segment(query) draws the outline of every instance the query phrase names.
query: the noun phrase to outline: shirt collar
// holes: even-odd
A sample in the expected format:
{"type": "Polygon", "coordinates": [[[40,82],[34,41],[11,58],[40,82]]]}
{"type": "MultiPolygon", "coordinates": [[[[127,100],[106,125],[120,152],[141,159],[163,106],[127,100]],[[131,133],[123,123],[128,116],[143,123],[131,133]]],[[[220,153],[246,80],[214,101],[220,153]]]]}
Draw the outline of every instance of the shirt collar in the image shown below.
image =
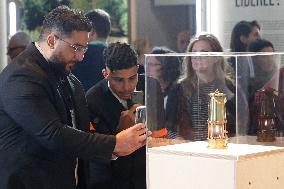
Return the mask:
{"type": "Polygon", "coordinates": [[[95,40],[91,40],[93,41],[89,41],[88,44],[91,45],[102,45],[107,46],[107,42],[95,40]]]}
{"type": "Polygon", "coordinates": [[[111,88],[108,80],[108,87],[111,92],[116,99],[120,102],[125,109],[128,109],[127,105],[127,101],[122,99],[117,96],[111,88]]]}

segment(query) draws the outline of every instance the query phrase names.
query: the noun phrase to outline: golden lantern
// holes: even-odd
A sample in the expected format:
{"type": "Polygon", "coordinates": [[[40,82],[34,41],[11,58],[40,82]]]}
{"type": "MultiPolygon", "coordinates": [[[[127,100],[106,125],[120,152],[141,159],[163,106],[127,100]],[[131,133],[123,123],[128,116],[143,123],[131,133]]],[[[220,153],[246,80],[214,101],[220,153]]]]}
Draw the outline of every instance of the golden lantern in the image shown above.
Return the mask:
{"type": "Polygon", "coordinates": [[[208,148],[213,149],[223,149],[227,148],[228,140],[227,132],[226,127],[227,122],[226,117],[226,111],[225,104],[227,100],[226,95],[217,90],[213,93],[209,93],[210,99],[208,106],[208,148]]]}

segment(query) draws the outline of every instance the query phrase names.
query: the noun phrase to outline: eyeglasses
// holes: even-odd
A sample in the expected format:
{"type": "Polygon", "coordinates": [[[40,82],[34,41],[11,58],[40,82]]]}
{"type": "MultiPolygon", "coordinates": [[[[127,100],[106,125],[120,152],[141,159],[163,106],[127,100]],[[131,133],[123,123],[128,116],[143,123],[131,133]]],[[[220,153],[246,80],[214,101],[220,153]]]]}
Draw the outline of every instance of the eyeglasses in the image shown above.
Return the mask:
{"type": "Polygon", "coordinates": [[[86,52],[88,49],[88,47],[86,47],[79,45],[72,44],[55,35],[55,37],[62,41],[66,43],[71,47],[72,47],[75,53],[77,52],[81,52],[86,53],[86,52]]]}

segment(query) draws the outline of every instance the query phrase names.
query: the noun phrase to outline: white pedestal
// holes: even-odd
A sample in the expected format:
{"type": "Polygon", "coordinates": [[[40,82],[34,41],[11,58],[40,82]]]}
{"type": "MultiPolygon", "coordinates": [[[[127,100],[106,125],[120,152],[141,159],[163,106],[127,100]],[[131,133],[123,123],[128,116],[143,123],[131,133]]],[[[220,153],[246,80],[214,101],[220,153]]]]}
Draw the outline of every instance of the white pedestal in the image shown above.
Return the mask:
{"type": "Polygon", "coordinates": [[[213,150],[207,148],[207,142],[191,142],[189,143],[179,144],[160,147],[148,148],[147,153],[147,189],[234,189],[284,189],[284,147],[239,144],[235,144],[229,143],[228,148],[223,150],[213,150]]]}

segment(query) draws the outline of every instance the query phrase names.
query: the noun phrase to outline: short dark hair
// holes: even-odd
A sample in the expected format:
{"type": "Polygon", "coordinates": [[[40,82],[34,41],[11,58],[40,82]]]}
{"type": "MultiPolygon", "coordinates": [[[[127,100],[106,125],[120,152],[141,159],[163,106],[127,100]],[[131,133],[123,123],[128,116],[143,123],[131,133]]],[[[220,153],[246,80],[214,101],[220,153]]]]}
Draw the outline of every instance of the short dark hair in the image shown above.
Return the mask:
{"type": "Polygon", "coordinates": [[[110,33],[111,29],[111,24],[110,15],[105,11],[101,9],[95,9],[87,13],[86,14],[85,16],[90,19],[92,23],[92,27],[95,31],[97,33],[98,37],[105,38],[107,38],[110,33]]]}
{"type": "Polygon", "coordinates": [[[273,50],[274,52],[274,48],[273,44],[269,41],[264,39],[257,39],[257,40],[250,43],[249,43],[248,47],[248,51],[251,52],[261,52],[262,49],[266,47],[271,47],[273,50]]]}
{"type": "Polygon", "coordinates": [[[239,22],[234,26],[234,27],[232,31],[231,38],[230,47],[232,52],[245,52],[246,50],[246,45],[241,42],[240,38],[242,35],[247,36],[252,32],[253,27],[257,27],[260,31],[260,24],[255,20],[251,21],[251,22],[243,20],[239,22]]]}
{"type": "MultiPolygon", "coordinates": [[[[181,60],[176,56],[158,56],[154,57],[161,63],[161,77],[162,79],[170,84],[177,80],[179,77],[181,73],[181,60]]],[[[161,46],[159,47],[154,47],[150,53],[151,54],[163,54],[174,53],[176,52],[166,47],[161,47],[161,46]]]]}
{"type": "Polygon", "coordinates": [[[125,43],[115,42],[117,43],[110,43],[108,47],[106,48],[105,49],[103,53],[104,56],[105,66],[112,71],[124,69],[127,69],[138,65],[138,61],[137,54],[135,51],[129,44],[125,43]]]}
{"type": "Polygon", "coordinates": [[[260,31],[261,27],[257,20],[252,20],[254,21],[249,22],[251,26],[252,26],[251,29],[252,31],[252,27],[253,27],[256,26],[260,31]]]}
{"type": "Polygon", "coordinates": [[[85,31],[90,32],[91,28],[91,23],[89,19],[85,17],[83,13],[81,11],[74,9],[70,9],[69,7],[65,6],[58,6],[46,15],[44,20],[43,23],[42,28],[39,39],[44,41],[45,36],[52,32],[57,32],[58,35],[63,36],[70,36],[73,31],[85,31]]]}

